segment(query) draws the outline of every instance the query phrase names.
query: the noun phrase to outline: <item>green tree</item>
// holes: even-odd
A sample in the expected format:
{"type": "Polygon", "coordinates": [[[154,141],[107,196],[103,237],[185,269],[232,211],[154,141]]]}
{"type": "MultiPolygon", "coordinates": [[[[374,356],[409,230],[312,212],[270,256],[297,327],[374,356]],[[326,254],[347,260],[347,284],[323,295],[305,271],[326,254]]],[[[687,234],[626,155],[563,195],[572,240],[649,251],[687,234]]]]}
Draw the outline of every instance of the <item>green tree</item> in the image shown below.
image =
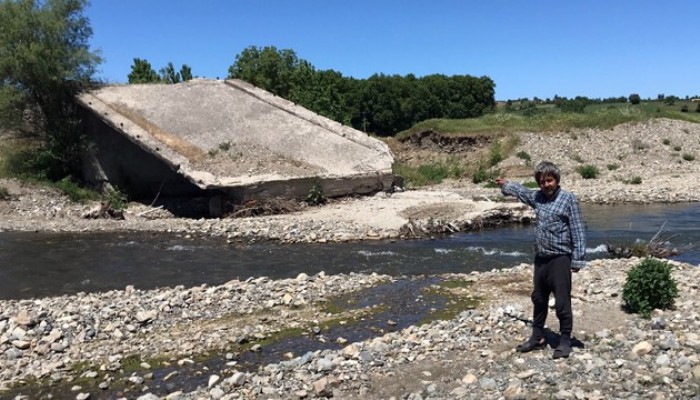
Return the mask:
{"type": "Polygon", "coordinates": [[[146,59],[134,58],[133,63],[131,67],[131,71],[128,75],[128,83],[132,84],[151,83],[156,83],[160,82],[160,77],[152,67],[150,63],[146,59]]]}
{"type": "Polygon", "coordinates": [[[640,104],[641,100],[641,98],[639,94],[634,93],[629,96],[629,102],[634,105],[640,104]]]}
{"type": "Polygon", "coordinates": [[[173,63],[169,62],[166,67],[160,68],[160,77],[161,81],[170,84],[175,84],[181,82],[181,77],[179,73],[175,71],[173,63]]]}
{"type": "Polygon", "coordinates": [[[193,79],[191,69],[187,64],[183,64],[181,67],[179,74],[183,82],[186,81],[193,79]]]}
{"type": "Polygon", "coordinates": [[[44,178],[59,179],[69,174],[78,172],[80,167],[79,157],[81,143],[76,96],[79,92],[88,88],[94,83],[92,79],[96,68],[102,62],[99,52],[91,51],[87,42],[93,33],[88,18],[82,15],[88,0],[4,0],[0,5],[0,104],[0,115],[3,125],[13,127],[38,139],[41,147],[32,155],[30,165],[44,178]]]}
{"type": "Polygon", "coordinates": [[[261,48],[251,46],[238,55],[236,57],[234,64],[229,67],[228,79],[240,79],[270,92],[281,97],[288,99],[291,91],[293,77],[295,70],[299,68],[300,61],[293,50],[278,50],[273,46],[269,46],[261,48]]]}

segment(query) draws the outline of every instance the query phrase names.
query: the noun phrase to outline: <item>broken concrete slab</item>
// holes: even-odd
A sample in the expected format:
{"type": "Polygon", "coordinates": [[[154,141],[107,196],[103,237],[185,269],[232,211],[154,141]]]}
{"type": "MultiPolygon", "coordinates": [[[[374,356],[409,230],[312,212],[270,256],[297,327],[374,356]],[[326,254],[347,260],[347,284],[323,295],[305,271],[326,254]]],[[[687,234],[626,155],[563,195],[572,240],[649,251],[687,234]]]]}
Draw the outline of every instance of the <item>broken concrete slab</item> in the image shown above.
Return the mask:
{"type": "Polygon", "coordinates": [[[210,80],[197,79],[178,84],[151,84],[107,86],[81,95],[79,100],[86,110],[84,122],[87,135],[95,144],[92,151],[84,157],[85,176],[88,181],[98,185],[109,183],[126,189],[141,196],[166,195],[219,194],[239,202],[254,198],[278,197],[303,199],[316,184],[329,197],[371,193],[390,189],[393,181],[392,167],[393,155],[385,143],[366,134],[316,114],[302,107],[239,80],[210,80]]]}

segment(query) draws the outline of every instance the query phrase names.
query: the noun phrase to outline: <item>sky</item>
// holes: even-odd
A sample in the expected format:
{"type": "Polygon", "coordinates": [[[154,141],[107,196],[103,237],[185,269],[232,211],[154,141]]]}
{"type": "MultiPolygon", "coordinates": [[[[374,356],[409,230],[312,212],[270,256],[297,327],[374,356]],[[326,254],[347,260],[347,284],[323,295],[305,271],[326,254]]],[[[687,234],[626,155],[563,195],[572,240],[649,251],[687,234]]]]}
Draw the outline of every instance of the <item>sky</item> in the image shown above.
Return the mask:
{"type": "Polygon", "coordinates": [[[238,54],[247,48],[273,46],[280,50],[293,50],[299,59],[307,60],[318,70],[334,70],[346,77],[365,79],[375,74],[424,76],[433,74],[487,76],[495,82],[496,100],[586,96],[590,98],[628,97],[632,92],[653,100],[660,94],[683,97],[700,95],[700,1],[691,0],[437,0],[92,0],[85,10],[93,31],[90,41],[91,50],[100,52],[104,60],[98,70],[98,77],[110,83],[126,83],[135,57],[147,60],[156,71],[172,62],[178,71],[183,64],[190,66],[195,77],[225,79],[238,54]]]}

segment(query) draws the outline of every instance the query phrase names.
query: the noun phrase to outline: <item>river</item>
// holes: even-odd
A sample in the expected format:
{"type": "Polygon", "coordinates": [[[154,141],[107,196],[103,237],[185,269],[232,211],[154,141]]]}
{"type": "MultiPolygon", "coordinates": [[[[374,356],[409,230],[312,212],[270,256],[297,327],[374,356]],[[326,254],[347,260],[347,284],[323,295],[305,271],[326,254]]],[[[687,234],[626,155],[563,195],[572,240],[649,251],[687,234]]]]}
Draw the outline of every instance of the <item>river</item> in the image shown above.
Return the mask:
{"type": "MultiPolygon", "coordinates": [[[[309,274],[324,271],[328,274],[355,272],[374,272],[398,276],[491,270],[531,261],[532,227],[518,225],[498,229],[456,234],[432,240],[382,241],[368,241],[349,243],[282,244],[273,242],[227,244],[224,239],[214,238],[203,240],[162,233],[54,233],[0,232],[0,299],[20,299],[119,289],[129,285],[142,289],[180,285],[190,286],[204,284],[217,285],[233,279],[264,276],[274,279],[293,277],[302,272],[309,274]]],[[[678,235],[671,240],[671,246],[685,246],[700,242],[700,204],[621,205],[617,206],[583,205],[583,211],[587,226],[588,260],[607,257],[606,242],[630,244],[637,240],[649,241],[662,227],[666,236],[678,235]]],[[[700,264],[700,248],[692,248],[673,258],[696,265],[700,264]]]]}

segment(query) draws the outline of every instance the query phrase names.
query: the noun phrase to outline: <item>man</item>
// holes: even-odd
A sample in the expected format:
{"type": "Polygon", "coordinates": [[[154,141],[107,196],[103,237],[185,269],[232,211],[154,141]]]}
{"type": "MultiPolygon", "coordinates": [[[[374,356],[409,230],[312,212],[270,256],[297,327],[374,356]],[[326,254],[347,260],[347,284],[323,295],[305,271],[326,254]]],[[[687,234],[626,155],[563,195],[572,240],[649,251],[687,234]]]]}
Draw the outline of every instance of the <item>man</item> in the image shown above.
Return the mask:
{"type": "Polygon", "coordinates": [[[518,183],[508,181],[502,178],[495,179],[503,194],[516,197],[522,202],[534,208],[536,215],[534,252],[535,252],[532,299],[533,307],[533,321],[531,337],[525,342],[517,346],[516,350],[523,353],[544,348],[544,327],[548,311],[549,294],[554,293],[556,315],[559,320],[561,339],[553,354],[554,359],[570,357],[571,349],[571,334],[573,327],[573,318],[571,303],[572,271],[576,272],[585,266],[585,227],[581,211],[577,200],[573,194],[560,188],[560,169],[554,164],[545,160],[535,167],[534,176],[540,190],[531,190],[518,183]]]}

